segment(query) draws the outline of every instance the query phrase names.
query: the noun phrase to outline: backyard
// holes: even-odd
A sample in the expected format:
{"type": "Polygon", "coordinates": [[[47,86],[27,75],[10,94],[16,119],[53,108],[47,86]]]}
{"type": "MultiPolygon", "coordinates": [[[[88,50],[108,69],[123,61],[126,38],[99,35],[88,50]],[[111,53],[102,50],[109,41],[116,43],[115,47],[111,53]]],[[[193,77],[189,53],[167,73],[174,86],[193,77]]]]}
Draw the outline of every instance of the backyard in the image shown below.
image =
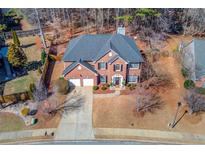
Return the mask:
{"type": "Polygon", "coordinates": [[[15,115],[14,114],[6,113],[1,113],[0,111],[0,132],[9,131],[16,131],[24,129],[25,127],[24,121],[15,115]]]}
{"type": "MultiPolygon", "coordinates": [[[[34,65],[36,65],[41,59],[41,42],[39,37],[37,36],[31,36],[27,37],[23,37],[19,38],[25,53],[28,59],[28,63],[30,63],[30,68],[28,74],[21,77],[19,77],[10,81],[5,84],[4,89],[4,95],[10,95],[18,93],[26,92],[30,90],[30,84],[35,83],[39,80],[41,75],[38,70],[34,65]]],[[[47,128],[57,127],[60,116],[50,117],[42,116],[41,113],[37,113],[34,117],[38,118],[38,122],[36,125],[32,126],[26,126],[22,118],[21,117],[14,114],[3,112],[2,112],[0,116],[0,123],[1,123],[0,127],[0,131],[12,131],[26,129],[47,128]]],[[[12,40],[8,40],[7,43],[8,43],[12,40]]]]}

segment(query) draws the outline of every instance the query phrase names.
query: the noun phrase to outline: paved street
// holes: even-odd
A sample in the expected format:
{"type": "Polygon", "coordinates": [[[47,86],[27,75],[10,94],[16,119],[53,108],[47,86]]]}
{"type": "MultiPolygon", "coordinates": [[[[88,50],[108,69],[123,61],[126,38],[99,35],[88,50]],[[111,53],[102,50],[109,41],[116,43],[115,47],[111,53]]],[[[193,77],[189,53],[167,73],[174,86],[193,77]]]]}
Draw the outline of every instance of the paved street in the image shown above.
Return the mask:
{"type": "Polygon", "coordinates": [[[71,112],[63,117],[62,118],[58,128],[56,132],[55,139],[56,140],[77,140],[84,139],[88,140],[90,139],[94,139],[92,124],[92,107],[93,97],[92,88],[90,87],[80,87],[76,88],[77,93],[83,94],[81,95],[84,96],[85,100],[83,105],[80,109],[79,111],[75,111],[71,112]]]}
{"type": "MultiPolygon", "coordinates": [[[[142,145],[159,144],[165,144],[163,143],[150,142],[134,141],[122,141],[118,140],[120,141],[114,140],[94,140],[90,141],[91,140],[87,141],[50,141],[34,142],[30,142],[30,143],[28,142],[23,144],[36,145],[142,145]]],[[[19,144],[21,144],[20,142],[19,144]]]]}

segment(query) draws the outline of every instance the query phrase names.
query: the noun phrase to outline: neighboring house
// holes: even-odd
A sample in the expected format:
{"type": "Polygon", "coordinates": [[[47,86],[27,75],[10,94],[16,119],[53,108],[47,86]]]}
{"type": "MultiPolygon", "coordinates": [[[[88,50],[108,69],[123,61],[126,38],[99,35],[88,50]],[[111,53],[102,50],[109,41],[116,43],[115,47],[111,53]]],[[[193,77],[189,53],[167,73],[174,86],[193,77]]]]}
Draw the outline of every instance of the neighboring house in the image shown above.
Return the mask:
{"type": "Polygon", "coordinates": [[[69,43],[64,55],[63,59],[64,63],[64,67],[63,76],[73,84],[76,86],[91,86],[101,84],[111,83],[116,86],[121,86],[125,83],[136,83],[140,82],[141,66],[144,61],[139,50],[134,41],[134,40],[126,36],[119,34],[97,34],[95,35],[82,35],[76,38],[72,39],[69,43]]]}
{"type": "Polygon", "coordinates": [[[0,83],[4,82],[11,79],[12,77],[12,72],[11,67],[8,61],[7,57],[8,47],[2,47],[4,48],[0,48],[0,83]]]}
{"type": "Polygon", "coordinates": [[[183,45],[183,59],[184,66],[190,73],[190,79],[191,79],[195,82],[197,87],[204,87],[205,89],[205,39],[194,39],[186,45],[183,45]]]}

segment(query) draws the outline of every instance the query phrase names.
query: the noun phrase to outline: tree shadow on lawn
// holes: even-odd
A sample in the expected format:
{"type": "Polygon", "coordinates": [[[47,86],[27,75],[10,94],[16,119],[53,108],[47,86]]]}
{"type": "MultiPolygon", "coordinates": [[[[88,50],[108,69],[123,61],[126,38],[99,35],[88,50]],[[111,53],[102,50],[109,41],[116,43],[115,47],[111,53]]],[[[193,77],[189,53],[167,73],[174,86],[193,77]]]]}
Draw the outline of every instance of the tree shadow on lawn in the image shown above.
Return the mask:
{"type": "Polygon", "coordinates": [[[35,45],[35,43],[29,43],[31,44],[21,45],[22,48],[27,48],[35,45]]]}
{"type": "Polygon", "coordinates": [[[41,60],[37,61],[32,61],[27,63],[25,67],[26,67],[27,71],[32,71],[30,70],[34,71],[41,67],[43,65],[41,61],[41,60]]]}

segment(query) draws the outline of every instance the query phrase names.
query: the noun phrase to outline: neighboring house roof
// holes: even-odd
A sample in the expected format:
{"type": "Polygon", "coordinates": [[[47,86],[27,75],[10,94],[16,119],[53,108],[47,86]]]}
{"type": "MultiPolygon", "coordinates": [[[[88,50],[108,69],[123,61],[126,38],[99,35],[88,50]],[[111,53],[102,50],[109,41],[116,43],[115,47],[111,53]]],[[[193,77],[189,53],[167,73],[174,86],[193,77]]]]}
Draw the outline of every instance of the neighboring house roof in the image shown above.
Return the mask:
{"type": "MultiPolygon", "coordinates": [[[[195,67],[194,70],[195,77],[193,77],[197,80],[205,76],[205,39],[195,39],[197,38],[193,39],[189,44],[187,44],[185,48],[187,51],[191,51],[191,54],[188,54],[190,55],[188,56],[193,55],[193,60],[190,61],[193,61],[194,65],[193,66],[195,67]]],[[[184,59],[187,61],[188,61],[188,59],[184,59]]],[[[192,58],[191,56],[190,59],[192,58]]]]}
{"type": "Polygon", "coordinates": [[[90,35],[82,35],[76,38],[72,39],[69,43],[63,58],[64,61],[77,61],[80,59],[83,61],[96,61],[99,59],[111,50],[115,52],[123,59],[127,62],[144,62],[139,50],[134,41],[134,40],[126,36],[119,34],[102,34],[92,35],[88,34],[90,35]]]}
{"type": "Polygon", "coordinates": [[[197,79],[203,77],[201,76],[205,76],[205,40],[203,39],[204,40],[200,39],[195,39],[193,40],[194,46],[195,59],[196,69],[196,77],[197,79]]]}
{"type": "Polygon", "coordinates": [[[79,64],[80,64],[85,67],[92,72],[96,74],[98,74],[96,70],[95,70],[93,66],[88,63],[84,61],[79,60],[79,61],[74,62],[70,65],[63,71],[63,75],[65,75],[71,71],[79,64]]]}

